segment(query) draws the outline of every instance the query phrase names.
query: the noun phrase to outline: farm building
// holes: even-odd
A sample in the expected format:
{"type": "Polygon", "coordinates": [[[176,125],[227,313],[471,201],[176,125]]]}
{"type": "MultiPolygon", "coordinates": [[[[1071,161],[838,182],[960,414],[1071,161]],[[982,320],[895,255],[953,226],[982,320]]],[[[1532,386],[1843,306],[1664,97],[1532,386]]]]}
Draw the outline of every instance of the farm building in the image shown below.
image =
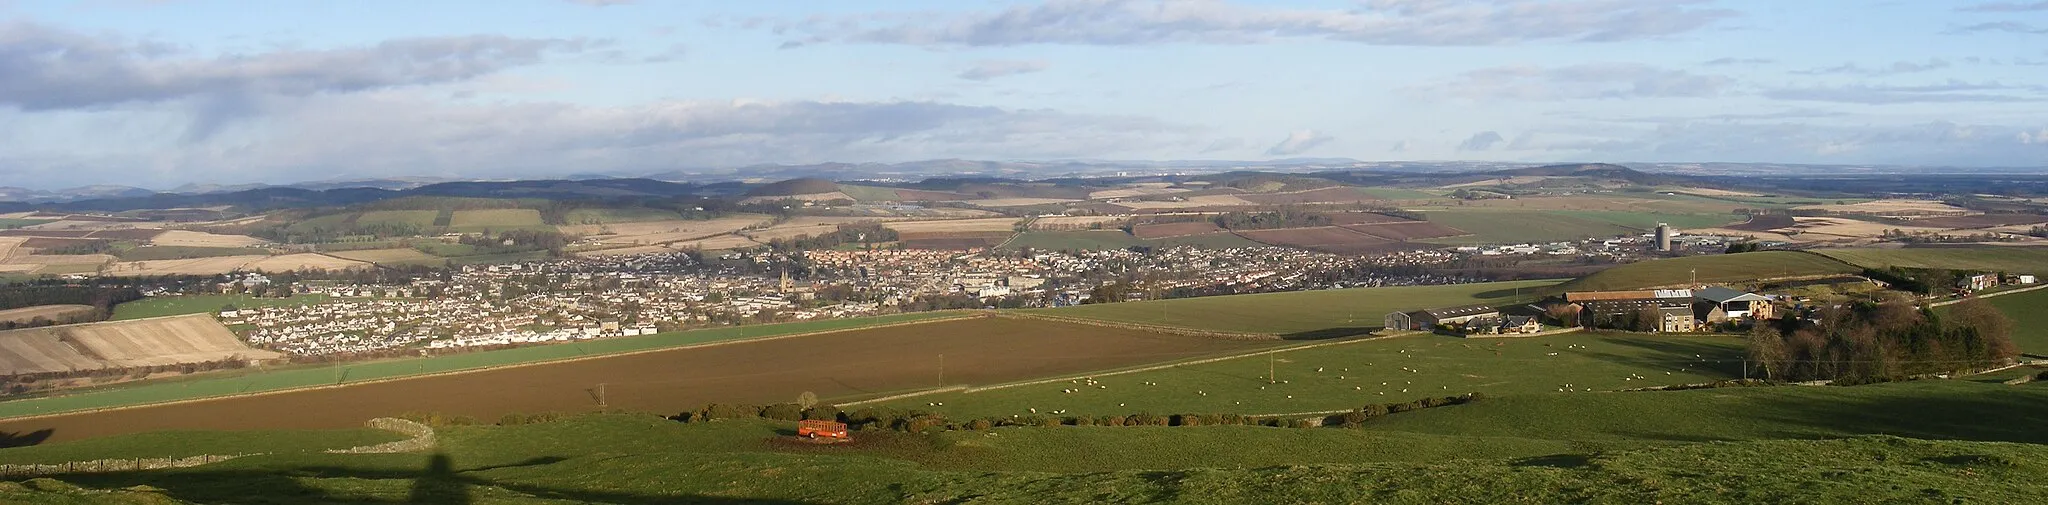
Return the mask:
{"type": "Polygon", "coordinates": [[[1958,280],[1957,285],[1958,288],[1972,291],[1980,291],[1996,287],[1999,283],[1999,277],[1995,274],[1976,274],[1958,280]]]}
{"type": "Polygon", "coordinates": [[[1696,293],[1698,301],[1695,305],[1695,316],[1700,320],[1712,323],[1734,320],[1757,319],[1774,319],[1773,307],[1769,299],[1763,296],[1718,286],[1699,289],[1696,293]]]}
{"type": "Polygon", "coordinates": [[[1443,325],[1469,326],[1478,321],[1491,322],[1500,318],[1500,311],[1485,305],[1466,306],[1391,313],[1385,317],[1386,328],[1413,330],[1427,330],[1443,325]]]}

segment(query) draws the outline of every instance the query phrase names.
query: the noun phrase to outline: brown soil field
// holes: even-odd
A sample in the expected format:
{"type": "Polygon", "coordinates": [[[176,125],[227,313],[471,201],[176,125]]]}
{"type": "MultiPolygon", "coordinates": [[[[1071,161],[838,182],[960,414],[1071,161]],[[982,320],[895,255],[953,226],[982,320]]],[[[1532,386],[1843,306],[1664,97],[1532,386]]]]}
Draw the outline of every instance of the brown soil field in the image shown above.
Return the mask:
{"type": "Polygon", "coordinates": [[[1129,201],[1119,202],[1118,205],[1134,209],[1190,209],[1210,207],[1242,207],[1256,205],[1239,195],[1209,195],[1188,197],[1183,201],[1129,201]]]}
{"type": "Polygon", "coordinates": [[[1943,232],[1947,229],[1895,225],[1844,218],[1824,217],[1795,217],[1797,223],[1795,227],[1778,230],[1782,232],[1797,230],[1804,234],[1827,235],[1851,238],[1875,238],[1880,236],[1887,230],[1900,230],[1908,233],[1927,232],[1943,232]]]}
{"type": "Polygon", "coordinates": [[[105,242],[104,240],[87,238],[29,237],[19,243],[19,247],[28,249],[43,250],[78,245],[105,242]]]}
{"type": "Polygon", "coordinates": [[[1700,196],[1741,197],[1747,197],[1760,196],[1757,194],[1737,191],[1707,188],[1685,188],[1674,191],[1681,194],[1686,194],[1700,196]]]}
{"type": "Polygon", "coordinates": [[[1474,207],[1546,210],[1594,210],[1663,213],[1729,213],[1748,204],[1721,201],[1665,200],[1615,196],[1576,195],[1572,196],[1536,197],[1518,197],[1513,199],[1469,200],[1444,206],[1445,208],[1474,207]]]}
{"type": "Polygon", "coordinates": [[[1307,249],[1338,253],[1349,253],[1373,250],[1394,242],[1393,241],[1340,227],[1325,227],[1240,231],[1238,235],[1251,240],[1277,246],[1307,249]]]}
{"type": "Polygon", "coordinates": [[[2024,214],[1986,214],[1984,215],[1948,217],[1939,217],[1913,220],[1912,223],[1917,226],[1936,227],[1958,229],[1966,229],[1987,228],[2020,225],[2032,225],[2048,223],[2048,216],[2024,214]]]}
{"type": "Polygon", "coordinates": [[[642,254],[674,252],[678,250],[656,245],[638,246],[587,251],[574,253],[579,257],[628,256],[642,254]]]}
{"type": "Polygon", "coordinates": [[[1331,218],[1331,223],[1335,225],[1349,225],[1418,222],[1410,219],[1369,212],[1338,212],[1326,214],[1331,218]]]}
{"type": "Polygon", "coordinates": [[[152,244],[166,246],[219,247],[249,247],[263,244],[267,241],[253,237],[238,235],[225,235],[185,230],[167,230],[151,239],[152,244]]]}
{"type": "Polygon", "coordinates": [[[1003,198],[972,200],[963,200],[959,202],[988,207],[1008,207],[1073,203],[1081,200],[1049,198],[1033,198],[1017,197],[1015,198],[1003,198]]]}
{"type": "Polygon", "coordinates": [[[1395,241],[1402,241],[1459,236],[1469,234],[1462,230],[1430,222],[1398,222],[1390,223],[1355,225],[1344,226],[1345,229],[1395,241]]]}
{"type": "Polygon", "coordinates": [[[885,226],[902,234],[919,233],[964,233],[981,232],[985,233],[1002,232],[1007,233],[1012,232],[1019,219],[1005,217],[999,218],[940,220],[904,221],[886,223],[885,226]]]}
{"type": "Polygon", "coordinates": [[[11,230],[0,230],[0,236],[15,237],[40,237],[63,238],[84,238],[93,232],[89,230],[42,230],[15,229],[11,230]]]}
{"type": "Polygon", "coordinates": [[[667,244],[672,248],[694,248],[705,251],[757,247],[763,244],[739,235],[726,234],[695,240],[674,242],[667,244]]]}
{"type": "Polygon", "coordinates": [[[1280,341],[1242,341],[1157,333],[1051,321],[977,318],[699,347],[319,389],[0,422],[0,431],[25,432],[52,429],[51,442],[128,433],[168,430],[325,429],[356,427],[369,418],[413,412],[438,412],[492,421],[508,413],[597,410],[595,388],[604,383],[607,408],[672,414],[713,402],[760,403],[788,402],[807,390],[828,401],[848,401],[938,386],[939,355],[944,355],[945,385],[983,385],[1182,360],[1275,346],[1280,341]]]}
{"type": "Polygon", "coordinates": [[[855,200],[844,192],[833,191],[835,192],[789,195],[761,196],[745,198],[741,203],[755,203],[788,200],[819,202],[824,202],[838,200],[855,200]]]}
{"type": "Polygon", "coordinates": [[[1164,187],[1134,187],[1130,188],[1093,191],[1087,195],[1088,199],[1095,200],[1118,198],[1127,198],[1152,195],[1163,195],[1189,192],[1189,189],[1164,187]]]}
{"type": "Polygon", "coordinates": [[[443,262],[443,258],[433,256],[412,248],[394,248],[390,249],[356,250],[327,253],[328,255],[344,259],[379,264],[433,264],[443,262]]]}
{"type": "Polygon", "coordinates": [[[957,193],[907,189],[896,189],[896,194],[900,200],[911,201],[947,201],[969,199],[976,196],[957,193]]]}
{"type": "Polygon", "coordinates": [[[1754,215],[1746,222],[1739,224],[1725,226],[1722,228],[1742,231],[1765,232],[1794,226],[1798,223],[1793,217],[1787,214],[1767,214],[1763,215],[1754,215]]]}
{"type": "Polygon", "coordinates": [[[26,323],[38,317],[54,320],[63,317],[72,316],[91,312],[94,307],[87,305],[44,305],[23,308],[0,310],[0,321],[7,321],[21,323],[26,323]]]}
{"type": "Polygon", "coordinates": [[[1132,235],[1142,239],[1154,239],[1215,233],[1226,231],[1209,221],[1198,221],[1194,222],[1186,222],[1138,225],[1132,228],[1132,235]]]}
{"type": "Polygon", "coordinates": [[[1311,203],[1358,203],[1356,202],[1378,201],[1361,193],[1356,188],[1348,187],[1333,187],[1313,190],[1289,193],[1251,194],[1238,195],[1238,198],[1258,204],[1269,205],[1304,204],[1311,203]]]}
{"type": "Polygon", "coordinates": [[[165,232],[160,229],[111,229],[94,232],[87,237],[98,239],[143,241],[152,239],[165,232]]]}
{"type": "Polygon", "coordinates": [[[252,262],[242,267],[247,270],[270,272],[283,272],[307,269],[342,270],[347,269],[361,269],[374,267],[371,263],[341,258],[323,254],[304,253],[269,257],[252,262]]]}
{"type": "Polygon", "coordinates": [[[1125,219],[1112,216],[1055,216],[1051,217],[1043,217],[1032,221],[1031,230],[1045,230],[1066,231],[1091,229],[1098,224],[1105,228],[1112,228],[1125,219]]]}

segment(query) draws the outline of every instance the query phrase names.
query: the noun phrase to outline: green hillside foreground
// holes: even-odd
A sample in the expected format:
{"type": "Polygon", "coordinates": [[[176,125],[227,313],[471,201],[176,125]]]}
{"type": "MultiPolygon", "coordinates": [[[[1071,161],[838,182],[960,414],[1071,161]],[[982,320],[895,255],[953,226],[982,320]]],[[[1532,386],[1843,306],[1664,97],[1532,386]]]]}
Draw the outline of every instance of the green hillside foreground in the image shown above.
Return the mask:
{"type": "Polygon", "coordinates": [[[1341,336],[1360,334],[1383,327],[1384,316],[1389,312],[1488,303],[1503,303],[1532,298],[1539,289],[1555,285],[1558,281],[1514,281],[1452,285],[1413,286],[1284,292],[1098,304],[1028,311],[1054,316],[1222,331],[1258,333],[1298,337],[1341,336]]]}
{"type": "Polygon", "coordinates": [[[1818,249],[1817,253],[1862,267],[1871,268],[1893,267],[1991,271],[2022,273],[2048,274],[2048,247],[2028,246],[1987,246],[1983,247],[1959,247],[1880,249],[1818,249]]]}
{"type": "Polygon", "coordinates": [[[2048,289],[2042,289],[2027,292],[1993,297],[1987,299],[1992,305],[2014,320],[2012,339],[2023,352],[2036,355],[2048,355],[2048,289]]]}
{"type": "Polygon", "coordinates": [[[97,389],[65,391],[56,396],[17,399],[0,402],[0,418],[47,414],[235,395],[383,379],[676,347],[688,345],[813,332],[842,330],[959,316],[960,312],[925,312],[884,316],[706,329],[633,337],[621,337],[428,357],[360,362],[335,366],[302,365],[268,369],[244,369],[169,379],[115,385],[97,389]]]}
{"type": "Polygon", "coordinates": [[[1654,386],[1705,383],[1739,378],[1742,372],[1743,339],[1729,336],[1650,336],[1615,333],[1579,333],[1529,338],[1473,339],[1425,334],[1299,349],[1111,376],[1095,376],[1093,386],[1063,380],[970,392],[950,392],[913,397],[882,404],[898,408],[927,410],[961,418],[1021,415],[1059,411],[1072,415],[1209,413],[1266,414],[1346,410],[1368,403],[1395,403],[1475,392],[1491,397],[1555,393],[1569,383],[1574,390],[1607,391],[1654,386]],[[1270,370],[1285,382],[1276,384],[1266,379],[1270,370]]]}
{"type": "MultiPolygon", "coordinates": [[[[534,425],[442,427],[435,453],[368,455],[296,453],[250,457],[196,468],[131,473],[63,475],[22,484],[0,484],[0,500],[55,503],[158,499],[180,502],[328,502],[649,503],[693,500],[740,503],[1080,503],[1125,502],[1258,503],[1291,502],[1540,503],[1840,503],[1909,502],[2028,503],[2048,492],[2048,452],[2036,427],[2048,414],[2048,384],[2008,386],[1991,381],[1953,380],[1846,387],[1767,387],[1658,392],[1536,395],[1395,414],[1367,422],[1362,429],[1244,427],[1018,427],[920,434],[857,431],[853,445],[817,446],[776,441],[793,432],[793,423],[754,420],[683,424],[650,415],[587,415],[534,425]]],[[[104,455],[134,457],[163,452],[144,434],[99,440],[104,455]]],[[[248,447],[274,432],[249,432],[240,440],[214,440],[224,450],[248,447]]],[[[26,449],[4,449],[1,462],[26,449]]],[[[51,450],[81,441],[28,449],[51,450]]]]}
{"type": "Polygon", "coordinates": [[[1701,283],[1747,283],[1765,279],[1858,273],[1860,268],[1825,256],[1801,251],[1764,251],[1738,254],[1693,256],[1637,262],[1604,270],[1560,285],[1558,291],[1622,290],[1685,285],[1695,280],[1701,283]]]}

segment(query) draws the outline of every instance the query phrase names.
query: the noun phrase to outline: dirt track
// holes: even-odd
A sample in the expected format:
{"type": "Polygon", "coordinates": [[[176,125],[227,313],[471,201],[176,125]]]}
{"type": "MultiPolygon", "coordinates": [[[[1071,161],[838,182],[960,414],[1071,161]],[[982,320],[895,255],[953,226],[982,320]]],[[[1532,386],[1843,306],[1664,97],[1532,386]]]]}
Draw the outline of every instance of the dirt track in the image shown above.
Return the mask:
{"type": "Polygon", "coordinates": [[[13,421],[0,421],[0,431],[23,433],[52,428],[51,442],[135,432],[182,429],[290,429],[355,427],[370,418],[414,411],[430,411],[473,416],[487,422],[512,412],[596,410],[596,385],[603,382],[608,408],[674,413],[710,402],[774,403],[792,400],[806,390],[828,400],[846,400],[938,385],[939,355],[944,354],[946,384],[989,384],[1163,362],[1280,345],[1279,341],[1236,341],[1125,330],[1059,322],[979,318],[661,352],[332,388],[13,421]]]}

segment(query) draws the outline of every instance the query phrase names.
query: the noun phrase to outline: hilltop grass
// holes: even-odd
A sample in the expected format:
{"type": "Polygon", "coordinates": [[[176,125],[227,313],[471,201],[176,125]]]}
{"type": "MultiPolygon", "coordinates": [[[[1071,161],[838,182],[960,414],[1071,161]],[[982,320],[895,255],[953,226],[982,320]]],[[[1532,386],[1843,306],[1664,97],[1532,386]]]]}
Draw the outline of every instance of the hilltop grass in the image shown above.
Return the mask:
{"type": "Polygon", "coordinates": [[[553,227],[545,225],[538,210],[513,208],[507,209],[458,210],[453,213],[449,226],[450,231],[469,232],[478,232],[489,230],[494,232],[515,229],[527,229],[554,230],[553,227]]]}
{"type": "Polygon", "coordinates": [[[1653,336],[1581,333],[1517,339],[1471,339],[1434,335],[1418,335],[1309,348],[1157,370],[1094,378],[1101,387],[1063,381],[973,392],[952,392],[909,398],[885,404],[893,407],[934,411],[961,418],[1044,414],[1060,409],[1069,415],[1214,413],[1275,414],[1354,409],[1369,403],[1396,403],[1476,392],[1489,396],[1547,394],[1571,384],[1574,389],[1605,391],[1662,385],[1695,384],[1738,378],[1741,373],[1742,339],[1718,336],[1653,336]],[[1273,384],[1266,378],[1270,367],[1284,383],[1273,384]]]}
{"type": "Polygon", "coordinates": [[[1454,285],[1414,286],[1285,292],[1084,305],[1031,311],[1056,316],[1222,331],[1273,334],[1300,338],[1354,335],[1380,328],[1387,312],[1487,303],[1510,303],[1519,297],[1530,301],[1539,289],[1555,285],[1558,281],[1516,281],[1454,285]]]}
{"type": "Polygon", "coordinates": [[[229,431],[170,431],[133,434],[40,445],[0,449],[0,464],[45,464],[102,459],[177,458],[206,455],[306,453],[371,445],[401,440],[406,437],[393,432],[366,428],[347,430],[264,431],[254,435],[229,431]]]}
{"type": "Polygon", "coordinates": [[[2023,352],[2039,355],[2048,354],[2048,289],[1988,298],[1987,301],[2014,320],[2012,339],[2023,352]]]}
{"type": "MultiPolygon", "coordinates": [[[[204,503],[278,501],[559,503],[563,502],[645,503],[694,501],[876,503],[930,502],[1071,503],[1179,501],[1200,503],[1357,502],[1475,503],[1827,502],[1854,503],[1913,501],[2030,502],[2048,490],[2048,446],[1858,435],[1867,420],[1893,415],[1853,402],[1831,402],[1855,414],[1829,440],[1757,440],[1705,443],[1647,439],[1618,443],[1561,443],[1542,438],[1428,434],[1385,429],[1405,419],[1466,413],[1487,403],[1399,414],[1369,423],[1365,430],[1228,427],[1170,428],[1016,428],[924,435],[860,432],[855,444],[840,446],[783,445],[767,441],[791,433],[789,423],[744,420],[684,425],[650,416],[585,416],[536,425],[446,428],[435,454],[357,455],[297,454],[252,457],[197,468],[134,473],[73,475],[0,488],[0,499],[52,501],[67,497],[165,499],[204,503]],[[66,483],[102,490],[95,495],[66,483]]],[[[1608,396],[1669,396],[1671,405],[1720,390],[1608,396]]],[[[1686,426],[1709,426],[1728,420],[1724,416],[1685,419],[1686,426]]],[[[1761,388],[1739,392],[1766,396],[1805,388],[1761,388]]],[[[1562,422],[1607,412],[1563,412],[1562,422]]],[[[1771,419],[1785,410],[1737,413],[1771,419]]],[[[2024,408],[2023,414],[2039,413],[2039,402],[2024,408]]]]}
{"type": "Polygon", "coordinates": [[[219,312],[224,306],[231,305],[240,308],[310,305],[328,302],[329,296],[316,295],[299,295],[289,298],[261,298],[244,295],[190,295],[155,297],[119,304],[114,309],[113,320],[124,320],[192,314],[210,314],[219,312]]]}
{"type": "Polygon", "coordinates": [[[1179,246],[1190,246],[1215,249],[1223,249],[1237,247],[1263,247],[1267,245],[1246,239],[1231,233],[1217,233],[1149,240],[1141,239],[1119,230],[1093,230],[1089,231],[1033,231],[1021,233],[1003,246],[1006,250],[1016,250],[1026,248],[1045,250],[1108,250],[1142,246],[1163,248],[1179,246]]]}
{"type": "Polygon", "coordinates": [[[57,413],[282,390],[583,357],[811,332],[842,330],[956,316],[957,312],[928,312],[863,318],[841,319],[695,330],[636,337],[623,337],[419,358],[385,360],[325,366],[295,366],[269,370],[246,370],[194,376],[180,380],[151,381],[53,396],[0,402],[0,418],[57,413]]]}
{"type": "Polygon", "coordinates": [[[879,202],[898,201],[902,200],[898,194],[895,188],[846,184],[839,184],[838,189],[859,202],[879,202]]]}
{"type": "Polygon", "coordinates": [[[1860,269],[1852,265],[1813,253],[1793,251],[1763,251],[1741,254],[1694,256],[1638,262],[1608,269],[1559,285],[1556,291],[1620,290],[1683,285],[1695,280],[1702,283],[1752,283],[1762,279],[1857,273],[1860,269]]]}
{"type": "Polygon", "coordinates": [[[2015,247],[1995,246],[1991,247],[1917,248],[1893,249],[1822,249],[1814,252],[1848,263],[1867,268],[1901,267],[1906,268],[1971,270],[2048,274],[2048,247],[2015,247]]]}
{"type": "Polygon", "coordinates": [[[1542,243],[1608,237],[1644,232],[1660,222],[1681,226],[1715,226],[1734,221],[1732,215],[1720,214],[1646,213],[1613,211],[1571,210],[1529,210],[1506,208],[1452,208],[1429,208],[1423,212],[1429,221],[1466,231],[1472,235],[1426,240],[1432,243],[1459,244],[1542,243]]]}
{"type": "Polygon", "coordinates": [[[659,221],[681,219],[681,215],[672,211],[641,207],[632,208],[586,208],[571,210],[566,215],[566,224],[571,225],[659,221]]]}
{"type": "Polygon", "coordinates": [[[381,225],[390,225],[413,226],[423,231],[431,228],[439,212],[434,210],[386,210],[362,212],[354,221],[358,227],[363,227],[381,225]]]}

